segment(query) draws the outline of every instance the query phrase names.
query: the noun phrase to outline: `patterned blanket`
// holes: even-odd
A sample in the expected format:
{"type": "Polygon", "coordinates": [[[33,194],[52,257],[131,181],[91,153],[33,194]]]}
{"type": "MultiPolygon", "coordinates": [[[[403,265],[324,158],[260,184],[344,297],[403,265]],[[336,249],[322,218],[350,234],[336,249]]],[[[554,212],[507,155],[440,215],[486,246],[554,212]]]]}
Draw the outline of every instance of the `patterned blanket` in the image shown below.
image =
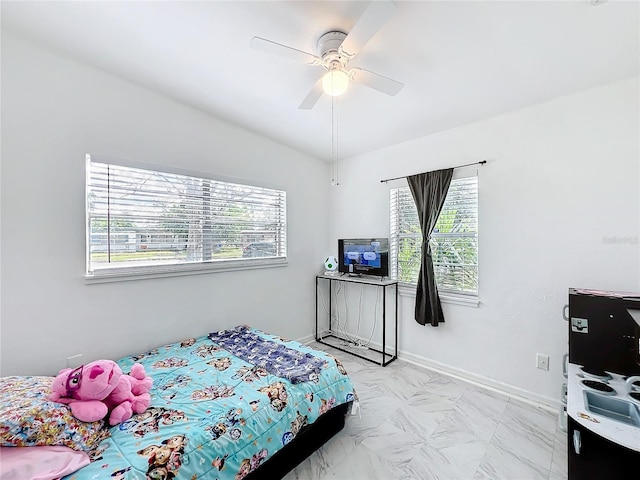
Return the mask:
{"type": "Polygon", "coordinates": [[[242,325],[231,329],[208,334],[209,339],[242,360],[262,368],[274,375],[285,378],[294,384],[309,381],[316,381],[325,361],[316,356],[290,348],[282,344],[262,337],[250,330],[248,326],[242,325]]]}
{"type": "Polygon", "coordinates": [[[89,453],[92,462],[63,480],[88,480],[117,478],[121,480],[242,480],[294,439],[308,425],[333,408],[356,400],[353,385],[342,365],[335,357],[295,341],[288,341],[252,328],[250,332],[267,341],[283,345],[300,353],[300,358],[306,358],[305,354],[321,359],[322,368],[315,380],[294,384],[236,356],[204,335],[159,347],[147,352],[125,357],[117,361],[123,371],[128,372],[134,363],[141,363],[153,379],[152,404],[146,411],[108,430],[109,437],[101,442],[89,453]]]}

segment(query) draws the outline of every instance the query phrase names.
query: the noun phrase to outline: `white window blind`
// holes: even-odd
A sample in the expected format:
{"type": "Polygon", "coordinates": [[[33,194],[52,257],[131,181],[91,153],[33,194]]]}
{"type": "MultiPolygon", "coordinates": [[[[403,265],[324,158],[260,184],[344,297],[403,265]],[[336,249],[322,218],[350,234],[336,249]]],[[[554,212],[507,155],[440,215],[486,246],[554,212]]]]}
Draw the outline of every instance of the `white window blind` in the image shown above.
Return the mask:
{"type": "MultiPolygon", "coordinates": [[[[478,176],[452,180],[444,205],[431,238],[432,258],[439,292],[469,295],[478,295],[478,176]]],[[[403,283],[416,284],[420,267],[420,261],[422,237],[416,209],[409,187],[393,188],[390,194],[391,230],[390,249],[391,265],[391,276],[403,283]]]]}
{"type": "Polygon", "coordinates": [[[281,265],[286,259],[286,191],[227,182],[187,175],[92,161],[88,155],[87,163],[87,276],[118,276],[222,268],[281,265]]]}

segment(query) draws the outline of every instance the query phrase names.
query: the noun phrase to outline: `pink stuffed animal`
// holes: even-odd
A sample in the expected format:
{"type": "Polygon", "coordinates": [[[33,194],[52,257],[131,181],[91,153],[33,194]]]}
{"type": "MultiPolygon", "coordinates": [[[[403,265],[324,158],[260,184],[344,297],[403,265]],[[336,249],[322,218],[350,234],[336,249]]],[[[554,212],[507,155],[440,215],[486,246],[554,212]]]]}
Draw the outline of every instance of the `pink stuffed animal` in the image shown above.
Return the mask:
{"type": "Polygon", "coordinates": [[[54,380],[50,400],[61,403],[68,404],[74,416],[80,420],[88,422],[100,420],[109,414],[109,425],[115,425],[129,419],[135,413],[143,413],[149,406],[151,401],[149,391],[152,385],[152,379],[146,375],[144,368],[141,364],[136,363],[132,367],[130,375],[124,374],[118,365],[110,360],[99,360],[73,369],[62,369],[54,380]]]}

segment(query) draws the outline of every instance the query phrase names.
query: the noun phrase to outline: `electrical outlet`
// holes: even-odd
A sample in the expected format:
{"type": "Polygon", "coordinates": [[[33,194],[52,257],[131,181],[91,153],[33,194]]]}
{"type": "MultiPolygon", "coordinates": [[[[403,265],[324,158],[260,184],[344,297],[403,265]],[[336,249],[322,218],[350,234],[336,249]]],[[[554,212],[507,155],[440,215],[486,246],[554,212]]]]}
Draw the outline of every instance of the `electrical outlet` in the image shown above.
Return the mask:
{"type": "Polygon", "coordinates": [[[67,368],[76,368],[80,366],[83,362],[82,360],[83,354],[76,354],[66,358],[66,364],[67,368]]]}
{"type": "Polygon", "coordinates": [[[544,354],[538,353],[536,355],[536,365],[538,369],[547,370],[549,370],[549,356],[544,354]]]}

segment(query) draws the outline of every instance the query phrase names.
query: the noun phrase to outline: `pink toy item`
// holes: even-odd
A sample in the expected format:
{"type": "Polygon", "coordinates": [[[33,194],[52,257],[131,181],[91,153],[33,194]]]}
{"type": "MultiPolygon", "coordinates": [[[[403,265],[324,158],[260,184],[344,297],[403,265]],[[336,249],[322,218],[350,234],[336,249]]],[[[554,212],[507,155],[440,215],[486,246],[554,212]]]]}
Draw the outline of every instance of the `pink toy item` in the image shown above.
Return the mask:
{"type": "Polygon", "coordinates": [[[100,360],[72,369],[62,369],[54,380],[50,400],[61,403],[68,404],[73,415],[80,420],[90,422],[100,420],[109,414],[109,425],[115,425],[129,419],[135,413],[143,413],[149,406],[151,401],[149,391],[152,385],[152,379],[146,375],[144,368],[141,364],[133,364],[130,375],[124,374],[118,365],[110,360],[100,360]]]}

